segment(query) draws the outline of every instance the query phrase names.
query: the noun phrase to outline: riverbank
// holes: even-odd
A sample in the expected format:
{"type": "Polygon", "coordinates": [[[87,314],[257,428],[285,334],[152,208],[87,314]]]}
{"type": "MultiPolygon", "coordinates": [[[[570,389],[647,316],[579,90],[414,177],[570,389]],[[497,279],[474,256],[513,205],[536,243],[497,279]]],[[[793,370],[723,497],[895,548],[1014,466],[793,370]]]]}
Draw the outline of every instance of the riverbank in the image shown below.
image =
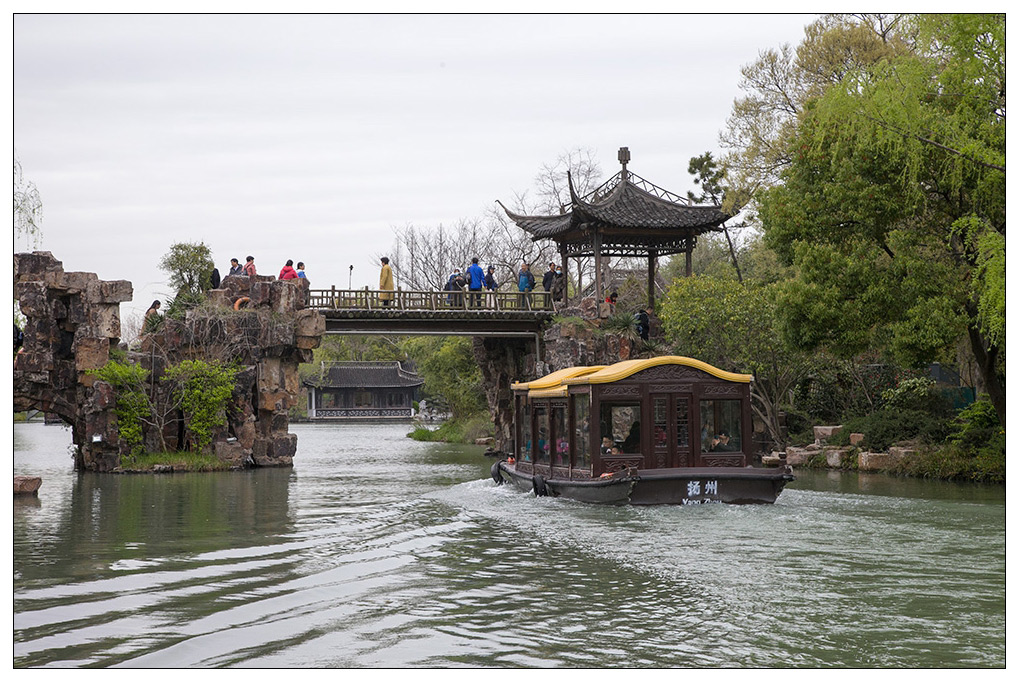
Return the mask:
{"type": "Polygon", "coordinates": [[[904,442],[888,447],[886,451],[869,451],[860,443],[847,446],[827,443],[823,438],[833,435],[826,429],[818,433],[816,442],[803,446],[789,446],[782,452],[775,452],[762,458],[764,465],[790,465],[797,468],[876,472],[897,476],[956,481],[1003,484],[1006,477],[1005,454],[1003,448],[989,446],[973,449],[967,449],[956,444],[932,445],[904,442]]]}
{"type": "Polygon", "coordinates": [[[441,423],[438,427],[433,429],[423,425],[419,424],[406,436],[412,439],[425,442],[443,442],[455,444],[474,444],[480,439],[486,439],[494,436],[494,428],[490,415],[485,412],[464,417],[452,418],[441,423]]]}

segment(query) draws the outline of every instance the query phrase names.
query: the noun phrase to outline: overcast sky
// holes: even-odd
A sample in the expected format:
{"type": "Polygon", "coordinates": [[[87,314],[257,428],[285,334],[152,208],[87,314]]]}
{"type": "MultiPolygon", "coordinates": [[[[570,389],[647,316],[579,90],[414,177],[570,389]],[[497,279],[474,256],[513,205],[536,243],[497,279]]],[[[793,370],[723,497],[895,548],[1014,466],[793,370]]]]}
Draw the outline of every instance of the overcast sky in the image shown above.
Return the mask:
{"type": "MultiPolygon", "coordinates": [[[[378,286],[377,256],[393,244],[393,225],[435,226],[481,215],[495,201],[532,188],[540,167],[575,147],[594,150],[605,179],[618,170],[617,148],[631,148],[630,170],[679,195],[694,187],[686,168],[690,158],[707,150],[718,152],[718,135],[739,92],[740,67],[755,60],[761,50],[800,42],[809,15],[547,15],[495,16],[445,15],[19,15],[14,18],[14,146],[25,176],[39,188],[44,205],[41,250],[50,250],[68,271],[94,271],[103,279],[128,279],[134,283],[134,300],[121,308],[126,318],[171,293],[157,262],[173,243],[205,241],[224,275],[230,258],[254,255],[259,273],[277,275],[286,258],[305,262],[313,287],[346,286],[352,264],[354,286],[378,286]]],[[[25,240],[15,240],[15,251],[27,250],[25,240]]]]}

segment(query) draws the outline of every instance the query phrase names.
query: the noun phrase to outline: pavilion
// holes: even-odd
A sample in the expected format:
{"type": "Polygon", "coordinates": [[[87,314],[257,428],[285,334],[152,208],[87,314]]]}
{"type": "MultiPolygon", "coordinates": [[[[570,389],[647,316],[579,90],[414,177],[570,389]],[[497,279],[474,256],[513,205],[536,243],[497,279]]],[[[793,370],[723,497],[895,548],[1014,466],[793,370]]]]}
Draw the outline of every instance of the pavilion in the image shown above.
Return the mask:
{"type": "Polygon", "coordinates": [[[603,302],[602,271],[602,257],[607,256],[648,258],[648,305],[654,307],[654,283],[657,257],[685,253],[686,258],[686,277],[692,273],[691,255],[698,236],[707,232],[721,232],[725,221],[731,217],[716,206],[701,206],[650,183],[627,169],[630,158],[628,146],[619,149],[620,171],[597,188],[582,197],[577,195],[570,174],[568,178],[571,203],[560,215],[530,216],[515,214],[499,203],[510,219],[531,235],[533,241],[551,239],[557,243],[564,275],[568,276],[568,259],[593,256],[595,260],[595,298],[603,302]]]}

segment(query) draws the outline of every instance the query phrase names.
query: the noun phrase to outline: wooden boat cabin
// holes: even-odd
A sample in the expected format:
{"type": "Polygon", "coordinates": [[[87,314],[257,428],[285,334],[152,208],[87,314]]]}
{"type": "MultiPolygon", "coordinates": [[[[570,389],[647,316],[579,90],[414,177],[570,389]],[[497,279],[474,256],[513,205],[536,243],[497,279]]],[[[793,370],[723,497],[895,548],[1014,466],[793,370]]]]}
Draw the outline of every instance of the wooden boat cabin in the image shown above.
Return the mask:
{"type": "Polygon", "coordinates": [[[629,469],[648,470],[700,467],[745,467],[750,460],[751,420],[749,389],[752,375],[727,372],[695,359],[677,356],[665,356],[642,360],[628,360],[608,366],[575,367],[557,371],[535,381],[513,384],[515,403],[515,465],[521,473],[540,474],[545,478],[587,480],[629,469]]]}

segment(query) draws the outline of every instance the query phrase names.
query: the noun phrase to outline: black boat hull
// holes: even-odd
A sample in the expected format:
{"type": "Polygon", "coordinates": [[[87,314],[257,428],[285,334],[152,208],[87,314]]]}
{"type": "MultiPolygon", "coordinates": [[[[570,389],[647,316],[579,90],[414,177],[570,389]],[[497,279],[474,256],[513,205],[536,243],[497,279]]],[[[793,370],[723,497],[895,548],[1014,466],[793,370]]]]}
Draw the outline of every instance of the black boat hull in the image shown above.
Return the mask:
{"type": "Polygon", "coordinates": [[[765,504],[774,503],[786,484],[794,478],[789,467],[775,469],[714,467],[631,470],[608,477],[589,480],[545,479],[541,475],[518,471],[514,465],[501,460],[493,472],[522,490],[536,494],[568,498],[589,503],[609,504],[658,505],[664,504],[695,505],[714,503],[743,504],[765,504]]]}

